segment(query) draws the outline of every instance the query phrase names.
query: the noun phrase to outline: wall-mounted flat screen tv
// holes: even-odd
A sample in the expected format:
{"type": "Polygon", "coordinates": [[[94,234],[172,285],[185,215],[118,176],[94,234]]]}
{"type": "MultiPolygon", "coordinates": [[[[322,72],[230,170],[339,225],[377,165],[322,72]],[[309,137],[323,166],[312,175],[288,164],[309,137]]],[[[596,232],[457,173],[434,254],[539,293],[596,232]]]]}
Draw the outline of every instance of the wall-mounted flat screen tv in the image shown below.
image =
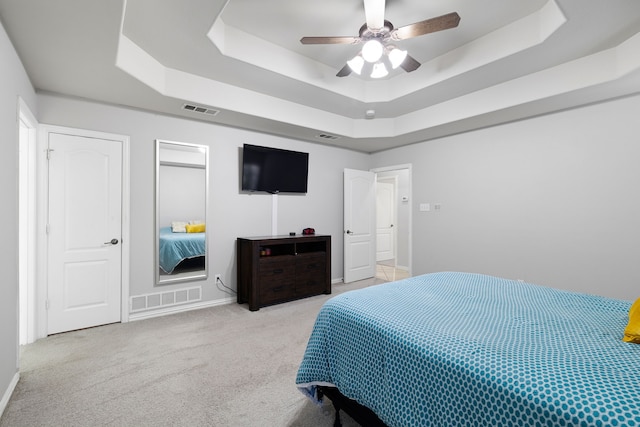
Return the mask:
{"type": "Polygon", "coordinates": [[[262,191],[272,193],[306,193],[308,176],[308,153],[244,144],[242,159],[242,191],[262,191]]]}

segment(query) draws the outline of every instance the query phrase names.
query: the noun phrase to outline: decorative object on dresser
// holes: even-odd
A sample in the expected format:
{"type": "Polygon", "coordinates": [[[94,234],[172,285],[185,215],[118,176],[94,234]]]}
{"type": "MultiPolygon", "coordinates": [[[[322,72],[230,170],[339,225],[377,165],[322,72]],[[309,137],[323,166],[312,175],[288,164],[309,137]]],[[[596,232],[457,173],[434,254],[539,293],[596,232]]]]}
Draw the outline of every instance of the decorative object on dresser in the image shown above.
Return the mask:
{"type": "Polygon", "coordinates": [[[257,311],[261,307],[322,294],[331,294],[331,236],[326,235],[270,236],[237,238],[237,279],[238,289],[237,300],[239,304],[248,303],[250,311],[257,311]]]}

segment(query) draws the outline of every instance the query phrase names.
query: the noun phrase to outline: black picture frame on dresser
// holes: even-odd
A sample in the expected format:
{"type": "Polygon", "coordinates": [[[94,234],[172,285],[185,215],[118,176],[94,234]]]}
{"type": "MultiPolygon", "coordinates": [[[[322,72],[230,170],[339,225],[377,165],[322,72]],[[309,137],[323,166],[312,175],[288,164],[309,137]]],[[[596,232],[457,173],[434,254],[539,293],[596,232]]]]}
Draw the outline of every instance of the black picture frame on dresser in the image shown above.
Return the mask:
{"type": "Polygon", "coordinates": [[[322,294],[331,294],[331,235],[288,235],[286,236],[262,236],[237,238],[237,282],[238,286],[237,301],[240,304],[248,303],[250,311],[256,311],[262,307],[322,294]]]}

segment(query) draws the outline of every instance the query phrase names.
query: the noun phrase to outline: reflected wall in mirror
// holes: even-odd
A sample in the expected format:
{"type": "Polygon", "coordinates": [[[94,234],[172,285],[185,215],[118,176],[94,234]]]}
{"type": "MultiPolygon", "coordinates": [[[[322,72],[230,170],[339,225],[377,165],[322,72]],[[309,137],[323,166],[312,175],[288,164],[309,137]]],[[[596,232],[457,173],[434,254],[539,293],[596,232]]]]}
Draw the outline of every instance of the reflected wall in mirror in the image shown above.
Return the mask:
{"type": "Polygon", "coordinates": [[[156,233],[155,276],[157,285],[169,284],[186,281],[206,279],[208,274],[207,264],[207,226],[206,222],[208,202],[208,146],[161,140],[156,140],[156,233]]]}

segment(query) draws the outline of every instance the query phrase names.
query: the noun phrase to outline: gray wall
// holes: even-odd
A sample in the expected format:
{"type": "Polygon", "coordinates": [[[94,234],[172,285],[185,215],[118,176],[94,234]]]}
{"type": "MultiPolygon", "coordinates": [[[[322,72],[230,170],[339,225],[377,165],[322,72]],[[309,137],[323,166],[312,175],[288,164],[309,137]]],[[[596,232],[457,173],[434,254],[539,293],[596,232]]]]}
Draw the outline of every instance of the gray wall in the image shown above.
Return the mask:
{"type": "MultiPolygon", "coordinates": [[[[131,202],[131,235],[130,296],[158,292],[154,285],[154,214],[155,163],[154,140],[159,139],[208,145],[210,149],[210,207],[207,219],[209,266],[210,278],[203,284],[203,301],[219,300],[230,296],[215,286],[213,274],[221,273],[227,285],[235,288],[235,238],[244,236],[271,235],[272,195],[262,193],[246,194],[239,191],[239,166],[242,143],[248,143],[309,152],[308,195],[278,195],[278,234],[299,233],[306,227],[314,227],[318,233],[332,235],[332,279],[341,279],[343,270],[342,181],[344,168],[369,169],[369,155],[356,152],[221,126],[45,94],[39,94],[38,99],[40,123],[121,134],[130,136],[131,202]]],[[[161,291],[193,286],[193,282],[179,285],[163,285],[161,291]]]]}
{"type": "Polygon", "coordinates": [[[632,300],[640,296],[640,119],[640,95],[618,100],[413,145],[372,155],[373,167],[395,164],[413,163],[413,274],[447,270],[478,272],[524,280],[555,287],[632,300]],[[431,212],[419,212],[419,203],[431,203],[431,212]],[[436,203],[441,205],[441,210],[433,210],[436,203]]]}
{"type": "Polygon", "coordinates": [[[18,358],[18,222],[18,96],[24,100],[32,112],[36,114],[36,96],[19,59],[4,29],[0,24],[0,144],[2,151],[0,158],[0,198],[3,202],[0,208],[0,224],[3,224],[2,237],[2,245],[0,245],[0,272],[2,272],[2,281],[0,285],[0,400],[3,397],[17,372],[18,358]]]}

